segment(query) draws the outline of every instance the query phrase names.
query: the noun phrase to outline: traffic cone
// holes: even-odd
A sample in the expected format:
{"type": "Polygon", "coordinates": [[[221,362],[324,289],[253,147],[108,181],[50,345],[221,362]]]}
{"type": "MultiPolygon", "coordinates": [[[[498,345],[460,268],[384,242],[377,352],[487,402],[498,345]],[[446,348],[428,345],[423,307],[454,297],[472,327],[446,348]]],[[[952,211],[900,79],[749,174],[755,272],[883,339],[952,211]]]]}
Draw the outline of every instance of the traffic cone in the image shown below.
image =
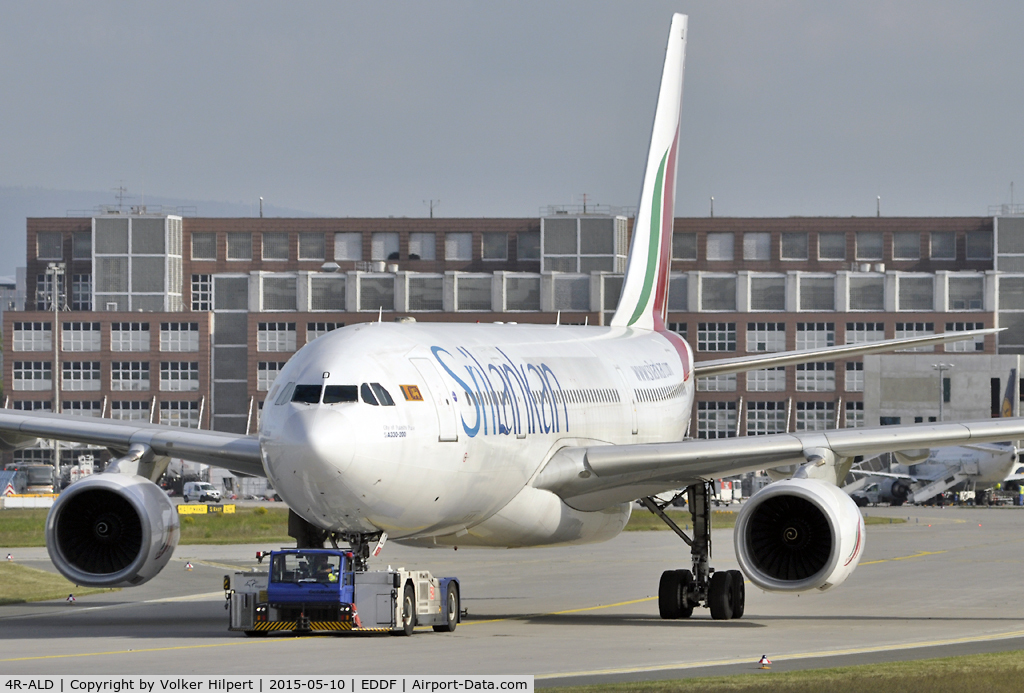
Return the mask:
{"type": "Polygon", "coordinates": [[[770,669],[771,662],[767,656],[763,654],[759,661],[760,667],[762,669],[770,669]]]}
{"type": "Polygon", "coordinates": [[[72,604],[76,602],[76,600],[73,594],[69,594],[67,598],[66,597],[66,602],[72,604]]]}
{"type": "Polygon", "coordinates": [[[192,571],[193,569],[193,564],[190,562],[186,562],[185,569],[187,571],[192,571]]]}

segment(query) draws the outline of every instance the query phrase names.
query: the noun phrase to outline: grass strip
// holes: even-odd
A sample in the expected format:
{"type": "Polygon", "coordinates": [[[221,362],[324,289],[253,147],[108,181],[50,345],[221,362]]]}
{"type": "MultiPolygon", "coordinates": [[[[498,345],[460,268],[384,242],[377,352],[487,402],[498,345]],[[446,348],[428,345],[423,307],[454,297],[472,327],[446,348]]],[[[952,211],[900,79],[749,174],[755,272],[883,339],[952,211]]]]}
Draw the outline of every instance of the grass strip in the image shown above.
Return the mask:
{"type": "Polygon", "coordinates": [[[64,598],[73,593],[77,596],[118,590],[97,588],[85,588],[76,586],[60,575],[10,562],[1,562],[0,567],[0,605],[4,605],[64,598]]]}
{"type": "Polygon", "coordinates": [[[545,690],[561,693],[815,693],[823,691],[831,693],[860,693],[866,691],[876,691],[888,693],[931,693],[935,691],[955,691],[959,693],[996,693],[1021,691],[1024,685],[1024,651],[1005,652],[899,662],[786,672],[766,670],[748,674],[661,681],[550,688],[545,690]]]}

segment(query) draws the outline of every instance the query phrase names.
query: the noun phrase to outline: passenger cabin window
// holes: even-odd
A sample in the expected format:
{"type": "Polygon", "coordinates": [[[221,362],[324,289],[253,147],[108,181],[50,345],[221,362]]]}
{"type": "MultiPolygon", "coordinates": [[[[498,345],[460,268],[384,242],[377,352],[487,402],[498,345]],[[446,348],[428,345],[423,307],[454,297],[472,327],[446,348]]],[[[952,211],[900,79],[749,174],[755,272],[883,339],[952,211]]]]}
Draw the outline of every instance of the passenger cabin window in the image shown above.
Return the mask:
{"type": "Polygon", "coordinates": [[[300,385],[295,386],[293,397],[291,401],[312,404],[319,403],[322,387],[321,385],[300,385]]]}
{"type": "Polygon", "coordinates": [[[329,385],[324,388],[323,404],[328,404],[354,402],[358,402],[358,387],[354,385],[329,385]]]}

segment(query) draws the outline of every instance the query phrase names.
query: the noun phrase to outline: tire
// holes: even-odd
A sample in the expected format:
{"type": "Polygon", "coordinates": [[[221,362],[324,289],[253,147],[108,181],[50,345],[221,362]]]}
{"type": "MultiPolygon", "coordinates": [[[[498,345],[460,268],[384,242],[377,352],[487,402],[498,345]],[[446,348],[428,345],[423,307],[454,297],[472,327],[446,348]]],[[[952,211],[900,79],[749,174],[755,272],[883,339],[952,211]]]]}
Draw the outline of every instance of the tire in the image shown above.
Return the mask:
{"type": "Polygon", "coordinates": [[[733,577],[731,571],[723,571],[712,574],[709,586],[708,602],[713,620],[728,620],[732,618],[733,612],[733,577]]]}
{"type": "Polygon", "coordinates": [[[403,595],[402,622],[402,629],[401,634],[407,636],[412,636],[416,623],[416,600],[415,593],[412,583],[407,583],[404,589],[403,595]]]}
{"type": "Polygon", "coordinates": [[[676,619],[680,617],[682,604],[680,590],[680,579],[677,571],[664,571],[660,579],[658,596],[659,614],[662,619],[676,619]]]}
{"type": "Polygon", "coordinates": [[[732,619],[738,619],[744,615],[745,605],[745,576],[738,570],[729,571],[732,575],[732,619]]]}
{"type": "Polygon", "coordinates": [[[445,605],[446,603],[446,623],[442,625],[434,625],[432,629],[436,632],[454,632],[458,623],[460,607],[460,601],[457,588],[453,582],[448,583],[445,605]]]}
{"type": "Polygon", "coordinates": [[[690,588],[694,581],[691,571],[684,569],[675,571],[678,578],[679,584],[679,591],[680,597],[679,602],[680,606],[678,618],[690,618],[694,608],[694,604],[689,603],[688,596],[690,588]]]}

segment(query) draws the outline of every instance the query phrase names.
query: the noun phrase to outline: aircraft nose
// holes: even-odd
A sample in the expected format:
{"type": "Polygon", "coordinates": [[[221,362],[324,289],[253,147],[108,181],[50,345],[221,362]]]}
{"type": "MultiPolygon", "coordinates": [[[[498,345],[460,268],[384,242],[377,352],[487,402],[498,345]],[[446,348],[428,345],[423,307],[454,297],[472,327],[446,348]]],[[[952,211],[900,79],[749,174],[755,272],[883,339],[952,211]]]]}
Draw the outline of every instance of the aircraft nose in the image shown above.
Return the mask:
{"type": "Polygon", "coordinates": [[[307,491],[336,484],[352,462],[353,457],[348,418],[344,413],[332,408],[314,405],[297,409],[282,420],[273,435],[266,436],[264,446],[268,454],[268,467],[277,484],[294,489],[301,487],[307,491]]]}

